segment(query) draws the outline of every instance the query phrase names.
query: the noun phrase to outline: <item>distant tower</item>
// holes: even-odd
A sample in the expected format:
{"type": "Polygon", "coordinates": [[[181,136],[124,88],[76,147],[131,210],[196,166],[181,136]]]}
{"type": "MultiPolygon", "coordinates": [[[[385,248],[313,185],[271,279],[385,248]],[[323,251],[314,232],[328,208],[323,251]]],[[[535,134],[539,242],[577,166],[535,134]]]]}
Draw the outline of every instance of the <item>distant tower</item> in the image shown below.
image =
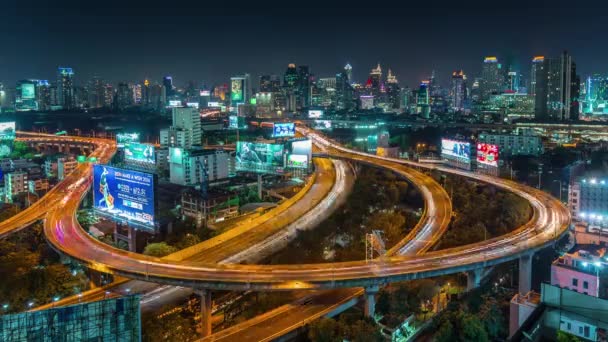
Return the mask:
{"type": "Polygon", "coordinates": [[[63,67],[59,67],[57,75],[57,100],[59,104],[65,109],[69,109],[73,108],[74,104],[74,94],[73,77],[74,73],[72,68],[63,67]]]}
{"type": "Polygon", "coordinates": [[[499,94],[503,91],[504,79],[503,75],[501,72],[502,67],[497,58],[493,56],[485,57],[482,69],[482,82],[480,85],[481,95],[481,99],[485,101],[489,99],[491,95],[495,94],[499,94]]]}
{"type": "Polygon", "coordinates": [[[170,76],[166,76],[164,77],[163,78],[163,86],[165,89],[165,93],[166,97],[172,96],[173,94],[173,88],[172,77],[170,76]]]}
{"type": "Polygon", "coordinates": [[[373,95],[378,95],[382,86],[382,70],[380,64],[378,63],[377,67],[371,70],[370,74],[371,88],[373,95]]]}
{"type": "Polygon", "coordinates": [[[352,84],[352,67],[348,62],[344,68],[345,73],[347,77],[347,82],[350,84],[352,84]]]}
{"type": "Polygon", "coordinates": [[[451,97],[451,106],[454,111],[462,111],[464,108],[464,103],[466,99],[466,76],[462,70],[458,70],[453,72],[452,76],[450,93],[451,97]]]}

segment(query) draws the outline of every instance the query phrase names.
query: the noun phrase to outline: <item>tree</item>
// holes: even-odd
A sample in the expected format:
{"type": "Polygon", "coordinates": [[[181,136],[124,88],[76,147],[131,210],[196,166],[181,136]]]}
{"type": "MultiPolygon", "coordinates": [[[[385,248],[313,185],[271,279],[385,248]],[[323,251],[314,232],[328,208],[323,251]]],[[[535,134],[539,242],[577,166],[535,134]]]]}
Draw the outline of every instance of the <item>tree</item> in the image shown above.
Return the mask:
{"type": "Polygon", "coordinates": [[[185,234],[176,244],[176,248],[179,250],[187,248],[191,246],[193,246],[201,242],[200,238],[196,235],[194,234],[185,234]]]}
{"type": "Polygon", "coordinates": [[[171,246],[164,242],[159,242],[161,243],[152,243],[147,245],[144,250],[143,254],[150,256],[157,257],[162,257],[168,255],[172,253],[177,252],[177,249],[175,247],[171,246]]]}
{"type": "Polygon", "coordinates": [[[146,316],[142,319],[143,333],[143,341],[149,342],[158,341],[193,341],[198,339],[196,332],[195,322],[190,318],[184,316],[180,313],[175,313],[158,319],[155,315],[146,316]]]}
{"type": "Polygon", "coordinates": [[[450,342],[454,341],[454,329],[452,323],[448,320],[446,320],[440,325],[438,330],[434,337],[434,341],[437,342],[450,342]]]}
{"type": "Polygon", "coordinates": [[[476,342],[474,341],[482,342],[489,341],[488,335],[483,326],[481,322],[473,315],[466,313],[464,313],[458,317],[461,319],[461,338],[463,341],[467,341],[476,342]]]}
{"type": "Polygon", "coordinates": [[[311,323],[309,329],[308,333],[308,337],[311,341],[316,342],[337,342],[341,340],[338,334],[338,324],[334,319],[324,317],[311,323]]]}
{"type": "Polygon", "coordinates": [[[354,342],[361,342],[384,341],[384,338],[380,332],[379,327],[369,320],[357,320],[349,325],[342,327],[343,332],[340,336],[354,342]]]}
{"type": "Polygon", "coordinates": [[[506,337],[506,332],[504,328],[505,327],[503,314],[495,297],[484,295],[482,298],[482,303],[480,307],[478,315],[479,319],[483,324],[488,334],[489,338],[494,339],[500,337],[506,337]]]}
{"type": "Polygon", "coordinates": [[[389,313],[391,308],[391,294],[384,289],[382,289],[379,293],[378,298],[376,304],[376,312],[377,312],[382,315],[385,315],[389,313]]]}
{"type": "Polygon", "coordinates": [[[387,240],[387,245],[392,246],[403,238],[403,228],[405,224],[405,217],[398,212],[392,211],[377,211],[368,218],[368,226],[373,230],[380,230],[384,232],[387,240]]]}

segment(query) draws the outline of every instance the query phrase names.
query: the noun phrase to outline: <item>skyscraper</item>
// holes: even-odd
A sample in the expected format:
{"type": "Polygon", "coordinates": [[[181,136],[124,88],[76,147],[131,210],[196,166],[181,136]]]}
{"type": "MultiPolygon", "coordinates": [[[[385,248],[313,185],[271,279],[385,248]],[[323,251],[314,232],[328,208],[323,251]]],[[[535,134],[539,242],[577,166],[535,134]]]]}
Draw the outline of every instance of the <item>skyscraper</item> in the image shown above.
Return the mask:
{"type": "Polygon", "coordinates": [[[38,110],[37,91],[37,80],[22,80],[17,82],[16,86],[15,99],[15,111],[33,111],[38,110]]]}
{"type": "Polygon", "coordinates": [[[391,69],[388,70],[386,85],[387,104],[388,109],[396,110],[400,108],[400,90],[399,83],[395,75],[393,75],[391,69]]]}
{"type": "Polygon", "coordinates": [[[586,114],[608,114],[608,78],[597,74],[588,77],[585,82],[585,103],[583,111],[586,114]]]}
{"type": "Polygon", "coordinates": [[[298,97],[299,95],[298,104],[299,109],[311,106],[310,105],[311,89],[311,75],[309,69],[309,67],[301,64],[298,68],[298,97]]]}
{"type": "Polygon", "coordinates": [[[39,80],[37,86],[37,95],[39,110],[45,111],[50,109],[51,103],[50,85],[48,81],[49,80],[39,80]]]}
{"type": "Polygon", "coordinates": [[[117,87],[116,98],[115,104],[117,109],[122,110],[133,105],[133,95],[132,90],[127,83],[123,82],[119,82],[117,87]]]}
{"type": "Polygon", "coordinates": [[[378,63],[377,67],[371,70],[369,77],[369,80],[371,84],[371,91],[374,96],[376,96],[379,94],[382,87],[382,70],[380,64],[378,63]]]}
{"type": "Polygon", "coordinates": [[[74,94],[73,77],[74,73],[72,68],[63,67],[59,67],[57,75],[57,100],[59,105],[68,110],[74,108],[74,94]]]}
{"type": "Polygon", "coordinates": [[[544,120],[560,121],[565,120],[578,120],[579,106],[580,80],[576,72],[576,65],[569,54],[565,51],[557,58],[545,58],[535,57],[533,60],[533,77],[534,83],[531,87],[535,97],[535,116],[537,119],[544,120]]]}
{"type": "Polygon", "coordinates": [[[467,94],[466,87],[466,76],[463,71],[463,70],[453,71],[452,75],[450,92],[451,102],[451,107],[453,111],[463,111],[466,98],[467,94]]]}
{"type": "Polygon", "coordinates": [[[231,77],[231,83],[230,94],[231,106],[236,109],[239,104],[249,103],[251,96],[250,74],[245,74],[240,76],[231,77]]]}
{"type": "Polygon", "coordinates": [[[426,80],[421,82],[419,89],[417,93],[416,102],[416,113],[420,115],[425,118],[430,118],[429,93],[429,82],[430,81],[426,80]]]}
{"type": "Polygon", "coordinates": [[[485,57],[484,62],[482,68],[482,74],[480,87],[481,99],[483,101],[489,100],[490,96],[494,94],[500,94],[504,87],[504,78],[501,71],[502,67],[497,58],[493,56],[488,56],[490,57],[485,57]]]}
{"type": "Polygon", "coordinates": [[[284,75],[283,80],[283,86],[288,92],[291,91],[295,90],[296,87],[298,83],[298,73],[296,68],[296,64],[290,63],[284,75]]]}
{"type": "Polygon", "coordinates": [[[544,56],[535,56],[532,61],[530,85],[529,94],[534,96],[536,93],[537,80],[539,76],[543,79],[544,69],[544,56]]]}
{"type": "Polygon", "coordinates": [[[102,79],[96,76],[89,82],[88,88],[89,90],[89,108],[101,108],[107,105],[105,101],[105,85],[102,79]]]}
{"type": "Polygon", "coordinates": [[[353,83],[352,74],[352,67],[348,62],[344,68],[344,70],[346,77],[348,83],[351,84],[353,83]]]}
{"type": "Polygon", "coordinates": [[[163,84],[162,84],[165,89],[165,94],[167,98],[173,95],[174,91],[172,80],[172,77],[170,76],[167,76],[163,77],[163,84]]]}

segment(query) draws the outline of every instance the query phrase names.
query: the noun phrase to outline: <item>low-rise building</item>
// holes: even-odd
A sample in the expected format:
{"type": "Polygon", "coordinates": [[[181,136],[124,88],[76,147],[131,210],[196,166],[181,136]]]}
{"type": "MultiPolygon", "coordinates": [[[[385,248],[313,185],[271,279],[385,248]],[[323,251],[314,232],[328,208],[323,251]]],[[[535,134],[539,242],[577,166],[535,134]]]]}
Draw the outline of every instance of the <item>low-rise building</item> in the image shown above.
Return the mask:
{"type": "Polygon", "coordinates": [[[578,219],[586,221],[593,225],[604,226],[608,226],[608,180],[588,177],[582,177],[570,183],[569,190],[569,208],[573,216],[578,219]]]}
{"type": "Polygon", "coordinates": [[[483,133],[478,136],[478,141],[484,143],[498,145],[500,155],[504,157],[509,156],[524,155],[540,156],[544,151],[541,137],[534,135],[527,135],[483,133]]]}
{"type": "Polygon", "coordinates": [[[5,175],[5,194],[7,202],[12,203],[14,197],[20,194],[27,193],[28,191],[28,176],[27,172],[23,171],[17,171],[15,172],[11,172],[5,175]]]}
{"type": "Polygon", "coordinates": [[[193,218],[198,226],[212,224],[238,215],[239,205],[239,199],[237,193],[228,191],[220,192],[214,191],[208,192],[206,197],[203,197],[200,192],[193,191],[186,191],[182,194],[181,201],[181,212],[183,216],[193,218]]]}
{"type": "Polygon", "coordinates": [[[551,284],[563,288],[582,293],[588,295],[597,297],[602,294],[606,284],[601,284],[600,275],[606,266],[605,255],[605,249],[594,246],[586,246],[585,249],[580,249],[572,253],[568,253],[560,257],[553,262],[551,266],[551,284]]]}
{"type": "Polygon", "coordinates": [[[169,149],[169,164],[170,182],[174,184],[189,186],[199,185],[203,183],[205,178],[207,182],[211,182],[229,177],[230,161],[230,155],[226,152],[222,150],[204,150],[200,149],[194,150],[190,150],[174,147],[169,149]]]}

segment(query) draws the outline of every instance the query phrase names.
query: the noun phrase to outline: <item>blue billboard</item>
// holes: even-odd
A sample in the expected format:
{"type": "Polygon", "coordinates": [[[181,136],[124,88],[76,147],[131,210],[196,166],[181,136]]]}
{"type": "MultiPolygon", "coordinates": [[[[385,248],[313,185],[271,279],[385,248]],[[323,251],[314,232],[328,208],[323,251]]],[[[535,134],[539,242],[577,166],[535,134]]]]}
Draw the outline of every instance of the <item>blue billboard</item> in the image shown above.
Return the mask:
{"type": "Polygon", "coordinates": [[[117,218],[121,218],[149,226],[154,226],[155,207],[154,196],[154,174],[122,169],[98,164],[94,166],[93,178],[94,208],[117,218]]]}
{"type": "Polygon", "coordinates": [[[273,126],[273,137],[291,137],[295,136],[295,123],[274,123],[273,126]]]}

